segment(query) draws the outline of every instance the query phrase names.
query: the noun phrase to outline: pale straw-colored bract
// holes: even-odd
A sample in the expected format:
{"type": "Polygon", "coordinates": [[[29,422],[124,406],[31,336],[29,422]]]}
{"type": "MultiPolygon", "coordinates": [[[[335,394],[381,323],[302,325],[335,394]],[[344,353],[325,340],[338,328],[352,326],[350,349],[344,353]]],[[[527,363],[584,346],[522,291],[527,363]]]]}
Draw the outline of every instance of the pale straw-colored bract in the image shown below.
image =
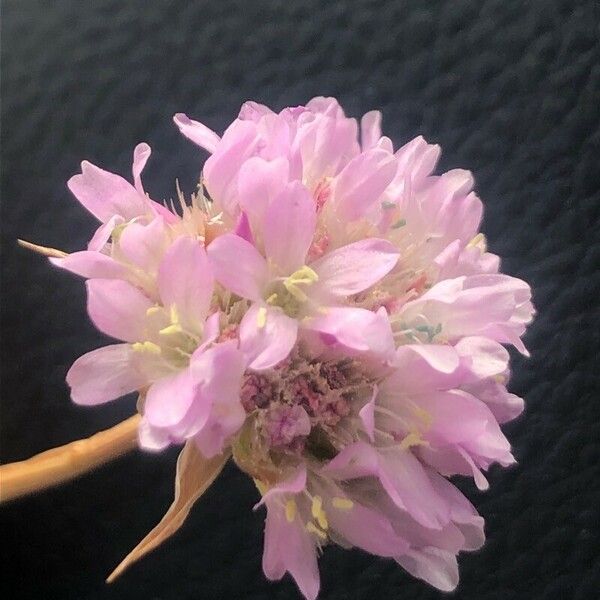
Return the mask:
{"type": "Polygon", "coordinates": [[[507,391],[509,344],[526,354],[521,338],[533,314],[528,284],[498,272],[499,258],[486,250],[485,238],[479,233],[483,205],[474,192],[471,173],[458,169],[433,176],[440,149],[419,137],[395,151],[390,139],[381,135],[379,112],[369,112],[357,123],[331,98],[315,98],[305,105],[276,112],[249,101],[222,136],[180,113],[174,119],[181,132],[208,153],[197,192],[167,207],[148,198],[140,177],[151,150],[145,143],[135,147],[132,183],[86,162],[67,185],[74,195],[101,223],[86,250],[51,260],[54,264],[86,278],[89,316],[100,331],[120,341],[83,355],[66,375],[74,402],[85,405],[101,404],[135,391],[141,393],[139,443],[154,451],[192,440],[204,458],[230,451],[237,465],[255,481],[266,510],[263,570],[270,580],[289,572],[306,598],[313,600],[320,590],[317,557],[325,545],[335,543],[393,559],[413,575],[444,591],[458,585],[457,553],[478,549],[484,542],[483,519],[447,477],[457,474],[472,476],[480,490],[488,486],[484,473],[493,462],[508,466],[515,461],[499,425],[522,412],[523,401],[507,391]]]}

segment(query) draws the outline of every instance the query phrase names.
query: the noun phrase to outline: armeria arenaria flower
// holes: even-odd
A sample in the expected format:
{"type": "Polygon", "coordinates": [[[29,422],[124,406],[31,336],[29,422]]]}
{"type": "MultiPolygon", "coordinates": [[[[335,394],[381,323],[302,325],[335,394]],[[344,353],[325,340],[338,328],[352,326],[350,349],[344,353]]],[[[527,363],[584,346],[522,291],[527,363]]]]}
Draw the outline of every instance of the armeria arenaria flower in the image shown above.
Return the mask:
{"type": "MultiPolygon", "coordinates": [[[[110,401],[133,391],[140,392],[140,446],[153,450],[182,443],[201,460],[217,460],[216,473],[229,456],[255,481],[267,511],[262,569],[270,580],[289,572],[306,598],[315,599],[319,589],[317,555],[332,542],[393,559],[413,575],[444,591],[458,585],[457,553],[478,549],[484,542],[483,519],[447,477],[458,474],[472,476],[481,490],[488,486],[484,473],[494,462],[507,466],[515,461],[499,424],[519,415],[523,401],[506,391],[509,343],[526,354],[521,338],[534,312],[527,283],[498,273],[499,259],[486,251],[485,238],[478,231],[483,211],[469,172],[458,169],[432,176],[440,149],[418,137],[395,152],[390,139],[381,135],[379,112],[368,112],[359,123],[347,117],[334,98],[315,98],[306,105],[276,112],[249,101],[222,137],[182,114],[174,117],[182,133],[208,152],[197,193],[186,204],[180,192],[178,209],[150,200],[139,177],[151,150],[143,143],[134,150],[133,184],[86,162],[68,184],[75,197],[102,222],[86,250],[51,260],[57,265],[87,278],[89,316],[100,330],[121,342],[95,350],[75,361],[67,376],[74,402],[89,405],[110,401]]],[[[190,469],[180,465],[180,477],[190,476],[190,469]]]]}

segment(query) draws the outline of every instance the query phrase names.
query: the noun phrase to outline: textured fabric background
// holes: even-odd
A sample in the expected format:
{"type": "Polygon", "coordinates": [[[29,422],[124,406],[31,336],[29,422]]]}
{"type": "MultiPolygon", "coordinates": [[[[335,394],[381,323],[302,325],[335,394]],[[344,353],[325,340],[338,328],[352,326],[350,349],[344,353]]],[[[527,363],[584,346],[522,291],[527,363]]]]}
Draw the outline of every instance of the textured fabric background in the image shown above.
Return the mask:
{"type": "MultiPolygon", "coordinates": [[[[452,598],[474,600],[559,598],[580,600],[598,598],[600,547],[600,400],[599,393],[600,191],[600,89],[599,14],[598,0],[389,0],[282,0],[130,1],[104,0],[5,0],[2,10],[2,387],[1,460],[16,460],[108,427],[134,412],[131,400],[89,410],[71,405],[64,381],[66,370],[77,356],[106,342],[87,320],[83,283],[14,245],[16,236],[71,251],[83,247],[94,228],[93,220],[72,199],[64,185],[84,157],[110,170],[129,174],[133,145],[145,139],[155,151],[144,177],[154,198],[172,197],[175,177],[190,191],[200,170],[200,154],[180,136],[169,119],[182,110],[221,131],[247,98],[278,107],[306,102],[312,95],[336,95],[352,116],[373,108],[383,110],[385,131],[397,145],[419,134],[443,146],[442,168],[471,168],[487,209],[484,226],[491,250],[504,257],[503,270],[531,282],[539,315],[526,338],[532,359],[515,358],[511,390],[527,398],[526,414],[506,428],[520,465],[507,471],[491,470],[491,491],[482,494],[463,486],[487,521],[488,543],[481,552],[461,556],[461,584],[452,598]]],[[[271,585],[261,574],[263,513],[250,511],[258,496],[249,480],[231,466],[203,498],[180,533],[108,588],[102,581],[126,552],[158,521],[171,500],[176,450],[157,456],[137,452],[70,484],[0,508],[4,599],[293,599],[299,596],[290,580],[271,585]]],[[[389,561],[330,547],[321,559],[322,600],[398,598],[435,600],[443,595],[410,577],[389,561]]]]}

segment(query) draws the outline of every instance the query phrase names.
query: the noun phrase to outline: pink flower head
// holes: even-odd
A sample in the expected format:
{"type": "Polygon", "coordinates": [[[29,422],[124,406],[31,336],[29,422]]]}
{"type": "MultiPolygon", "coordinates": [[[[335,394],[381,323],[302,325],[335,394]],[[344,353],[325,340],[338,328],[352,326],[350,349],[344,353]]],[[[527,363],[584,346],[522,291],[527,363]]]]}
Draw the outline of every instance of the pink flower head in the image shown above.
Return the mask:
{"type": "Polygon", "coordinates": [[[205,252],[199,244],[190,238],[180,237],[167,251],[158,271],[157,280],[159,299],[156,303],[129,282],[118,279],[92,279],[88,281],[88,312],[95,325],[103,332],[126,343],[105,347],[84,355],[74,363],[67,376],[74,402],[87,405],[102,403],[137,390],[145,390],[144,419],[141,431],[141,444],[149,448],[162,448],[171,441],[180,441],[193,437],[212,455],[220,451],[225,437],[239,428],[245,414],[239,400],[240,380],[244,367],[241,355],[235,342],[214,343],[219,333],[218,312],[208,318],[213,289],[213,279],[205,252]],[[223,405],[227,407],[227,419],[219,419],[223,405]]]}
{"type": "Polygon", "coordinates": [[[98,250],[105,244],[115,226],[135,219],[160,215],[170,220],[174,217],[167,209],[152,200],[146,195],[141,180],[141,174],[151,154],[151,149],[146,143],[139,143],[134,150],[132,170],[134,185],[132,185],[122,177],[104,170],[86,161],[81,162],[81,173],[72,177],[68,183],[69,189],[81,204],[103,224],[95,234],[89,246],[89,250],[98,250]]]}
{"type": "MultiPolygon", "coordinates": [[[[304,107],[285,108],[278,114],[265,106],[252,102],[245,103],[237,119],[230,125],[221,138],[203,125],[181,114],[175,116],[176,123],[184,135],[212,154],[205,163],[203,174],[204,181],[210,196],[225,214],[231,218],[236,219],[241,207],[248,205],[250,199],[257,195],[255,173],[261,173],[273,181],[284,182],[296,180],[302,181],[312,192],[323,179],[334,176],[360,151],[357,139],[357,125],[354,119],[347,118],[336,100],[331,98],[315,98],[304,107]]],[[[259,202],[263,203],[268,199],[264,196],[259,202]]]]}
{"type": "Polygon", "coordinates": [[[208,251],[218,282],[238,295],[253,301],[240,326],[240,339],[242,348],[248,356],[249,366],[255,369],[265,369],[273,366],[285,358],[296,343],[299,327],[324,334],[333,340],[354,349],[367,350],[372,328],[381,331],[378,315],[364,309],[342,305],[345,299],[370,287],[392,270],[399,256],[389,241],[377,239],[366,239],[328,253],[314,261],[307,261],[307,255],[315,233],[316,213],[314,204],[307,190],[298,182],[286,185],[266,210],[263,234],[265,257],[250,242],[234,234],[226,234],[216,239],[209,247],[208,251]]]}
{"type": "Polygon", "coordinates": [[[150,199],[141,184],[141,173],[151,153],[149,146],[143,143],[135,147],[133,165],[133,186],[122,177],[105,171],[86,161],[82,162],[82,173],[74,176],[68,181],[68,187],[78,200],[102,222],[85,250],[72,253],[64,257],[50,259],[54,265],[86,278],[125,279],[142,289],[153,298],[157,295],[157,279],[158,267],[171,243],[180,236],[192,236],[204,241],[221,231],[221,223],[201,194],[193,196],[191,205],[185,205],[180,195],[182,214],[178,214],[171,202],[171,209],[150,199]]]}
{"type": "Polygon", "coordinates": [[[154,450],[191,440],[204,458],[230,456],[256,482],[266,514],[263,570],[270,580],[291,574],[305,598],[313,600],[319,592],[318,555],[328,543],[358,548],[398,563],[409,573],[446,592],[458,584],[457,553],[477,549],[484,543],[483,518],[448,478],[456,474],[472,477],[481,490],[489,486],[485,473],[492,464],[510,465],[516,461],[499,425],[520,415],[524,401],[507,391],[509,357],[505,344],[527,353],[521,338],[534,313],[528,284],[499,272],[499,258],[489,252],[479,228],[483,211],[470,172],[458,169],[434,176],[440,149],[419,137],[394,150],[391,140],[381,134],[381,114],[373,110],[358,122],[346,115],[335,99],[321,97],[278,112],[249,101],[222,136],[180,113],[173,118],[182,133],[210,154],[205,163],[198,193],[176,210],[149,200],[139,178],[150,151],[144,144],[134,152],[134,184],[87,163],[68,185],[79,201],[103,223],[87,249],[51,261],[88,279],[88,313],[99,330],[121,341],[86,354],[75,362],[66,377],[75,403],[94,405],[137,391],[141,397],[140,445],[154,450]]]}

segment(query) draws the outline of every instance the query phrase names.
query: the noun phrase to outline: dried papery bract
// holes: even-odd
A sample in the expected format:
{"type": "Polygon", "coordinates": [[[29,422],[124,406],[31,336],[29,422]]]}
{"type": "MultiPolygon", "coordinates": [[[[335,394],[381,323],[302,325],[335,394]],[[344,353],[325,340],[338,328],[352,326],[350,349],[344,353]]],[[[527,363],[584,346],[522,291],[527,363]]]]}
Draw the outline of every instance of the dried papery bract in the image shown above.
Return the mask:
{"type": "Polygon", "coordinates": [[[227,452],[207,460],[200,453],[192,440],[185,444],[177,460],[175,483],[175,492],[173,502],[162,519],[123,560],[107,578],[108,583],[112,582],[134,563],[156,548],[175,533],[183,524],[195,502],[200,498],[220,473],[230,456],[227,452]]]}

